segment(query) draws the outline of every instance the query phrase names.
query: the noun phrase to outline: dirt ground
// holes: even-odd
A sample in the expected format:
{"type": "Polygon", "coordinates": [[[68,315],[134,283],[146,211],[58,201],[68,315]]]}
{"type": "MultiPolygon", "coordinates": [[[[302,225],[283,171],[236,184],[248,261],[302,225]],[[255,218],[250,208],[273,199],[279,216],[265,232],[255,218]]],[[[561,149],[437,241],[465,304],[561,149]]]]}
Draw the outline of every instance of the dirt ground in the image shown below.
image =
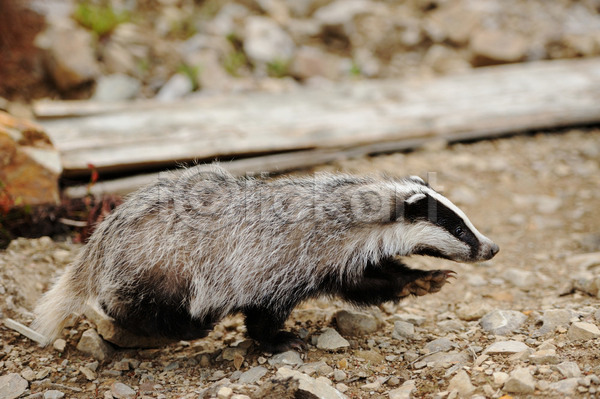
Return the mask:
{"type": "MultiPolygon", "coordinates": [[[[427,268],[451,268],[457,272],[457,279],[436,294],[368,310],[382,325],[376,332],[359,337],[348,337],[350,348],[336,352],[322,351],[312,344],[325,327],[338,328],[332,318],[336,310],[353,308],[339,301],[321,300],[307,303],[295,310],[287,324],[304,338],[310,349],[302,355],[303,366],[292,366],[316,378],[321,376],[349,398],[399,398],[399,387],[414,383],[413,398],[478,397],[596,397],[600,389],[600,342],[596,335],[578,342],[572,336],[573,322],[600,323],[599,298],[578,288],[577,279],[593,278],[599,273],[580,264],[576,255],[600,251],[600,129],[588,129],[518,136],[474,143],[448,146],[440,142],[416,152],[355,159],[315,169],[359,173],[384,172],[395,175],[420,174],[463,209],[477,227],[500,246],[500,253],[491,261],[474,265],[460,264],[429,258],[411,258],[406,263],[427,268]],[[480,323],[482,314],[498,309],[519,311],[528,317],[524,323],[503,337],[484,330],[480,323]],[[509,388],[506,379],[518,368],[526,368],[534,380],[534,391],[509,388]],[[531,350],[515,354],[484,354],[492,343],[507,340],[525,343],[531,350]],[[545,334],[539,333],[542,323],[546,323],[549,309],[571,309],[573,317],[545,334]],[[415,332],[407,339],[393,333],[397,320],[408,320],[415,325],[415,332]],[[581,372],[570,385],[557,364],[574,361],[581,372]],[[448,347],[434,350],[426,345],[439,338],[448,338],[448,347]],[[534,356],[543,350],[552,352],[546,359],[534,356]],[[465,371],[468,383],[456,377],[465,371]]],[[[101,363],[75,349],[83,332],[92,325],[84,320],[65,332],[66,348],[61,353],[52,347],[43,348],[9,328],[0,324],[0,376],[18,372],[29,384],[19,397],[62,397],[34,394],[52,391],[63,392],[67,398],[106,398],[133,397],[119,391],[119,382],[135,390],[135,397],[164,398],[232,397],[231,393],[251,396],[261,385],[265,390],[279,367],[268,363],[273,357],[252,346],[230,361],[224,350],[244,341],[244,329],[238,316],[223,321],[207,339],[190,342],[181,342],[150,350],[117,350],[110,359],[101,363]],[[260,365],[269,371],[256,382],[239,384],[240,373],[260,365]]],[[[51,282],[51,277],[74,257],[80,246],[44,238],[35,240],[17,239],[0,256],[0,315],[28,324],[35,301],[51,282]]]]}

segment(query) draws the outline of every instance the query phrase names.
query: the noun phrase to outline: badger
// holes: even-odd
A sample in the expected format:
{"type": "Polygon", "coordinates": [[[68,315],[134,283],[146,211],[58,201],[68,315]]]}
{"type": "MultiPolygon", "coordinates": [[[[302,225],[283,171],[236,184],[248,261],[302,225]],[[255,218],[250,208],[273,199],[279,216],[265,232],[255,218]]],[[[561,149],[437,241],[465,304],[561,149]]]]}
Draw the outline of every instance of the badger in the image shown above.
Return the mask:
{"type": "Polygon", "coordinates": [[[273,179],[233,176],[216,164],[207,169],[197,166],[185,170],[183,174],[159,179],[153,184],[134,193],[100,223],[74,262],[69,265],[51,289],[44,294],[35,310],[34,328],[52,342],[61,332],[71,314],[81,314],[89,302],[96,304],[121,327],[141,336],[156,336],[176,340],[190,340],[205,337],[222,318],[233,313],[243,313],[248,335],[266,351],[306,350],[304,342],[292,333],[283,330],[284,323],[296,305],[303,301],[320,296],[338,297],[357,306],[376,305],[410,296],[438,292],[454,273],[449,270],[420,270],[407,267],[399,256],[426,255],[463,262],[478,262],[491,259],[499,250],[498,246],[478,231],[460,209],[418,177],[361,176],[323,173],[305,177],[284,177],[273,179]]]}

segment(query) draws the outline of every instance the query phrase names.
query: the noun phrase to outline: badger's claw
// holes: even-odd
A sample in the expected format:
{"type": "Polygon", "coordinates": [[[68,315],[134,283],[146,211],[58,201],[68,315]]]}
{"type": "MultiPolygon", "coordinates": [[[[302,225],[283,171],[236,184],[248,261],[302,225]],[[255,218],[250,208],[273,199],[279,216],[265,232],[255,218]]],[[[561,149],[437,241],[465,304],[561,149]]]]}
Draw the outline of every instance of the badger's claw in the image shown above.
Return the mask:
{"type": "Polygon", "coordinates": [[[294,334],[290,332],[284,331],[279,331],[276,335],[272,340],[268,342],[264,341],[260,342],[260,346],[263,351],[274,353],[278,353],[287,351],[291,350],[295,350],[299,352],[305,352],[308,348],[305,342],[294,334]]]}
{"type": "Polygon", "coordinates": [[[443,269],[445,270],[437,270],[429,271],[423,276],[405,285],[398,294],[399,299],[411,295],[422,296],[430,293],[434,293],[440,291],[443,285],[447,282],[449,278],[455,278],[456,273],[451,270],[443,269]]]}

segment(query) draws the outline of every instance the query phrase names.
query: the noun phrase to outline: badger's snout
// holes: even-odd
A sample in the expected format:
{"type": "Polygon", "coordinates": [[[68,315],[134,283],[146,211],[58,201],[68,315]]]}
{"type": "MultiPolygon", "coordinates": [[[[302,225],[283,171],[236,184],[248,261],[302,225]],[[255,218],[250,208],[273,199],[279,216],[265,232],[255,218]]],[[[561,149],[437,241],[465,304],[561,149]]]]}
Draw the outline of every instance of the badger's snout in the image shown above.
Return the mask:
{"type": "Polygon", "coordinates": [[[493,242],[490,241],[489,244],[483,246],[482,250],[480,254],[481,261],[489,260],[493,258],[499,251],[499,246],[493,242]]]}
{"type": "Polygon", "coordinates": [[[493,258],[499,251],[499,246],[496,244],[494,243],[493,242],[489,252],[490,254],[489,259],[493,258]]]}

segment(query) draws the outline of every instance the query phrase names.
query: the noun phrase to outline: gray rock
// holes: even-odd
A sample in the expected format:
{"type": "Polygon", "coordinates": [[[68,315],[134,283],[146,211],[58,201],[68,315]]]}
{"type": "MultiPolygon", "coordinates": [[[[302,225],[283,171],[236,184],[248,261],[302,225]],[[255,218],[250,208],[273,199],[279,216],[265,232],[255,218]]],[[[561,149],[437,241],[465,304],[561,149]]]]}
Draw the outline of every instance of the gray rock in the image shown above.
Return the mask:
{"type": "Polygon", "coordinates": [[[304,391],[317,397],[323,399],[340,399],[347,397],[327,383],[328,379],[321,377],[314,379],[305,374],[298,371],[292,370],[286,367],[282,367],[277,372],[277,377],[282,379],[293,378],[299,381],[299,391],[304,391]]]}
{"type": "Polygon", "coordinates": [[[600,331],[597,326],[591,323],[585,322],[575,322],[570,327],[567,334],[569,339],[573,341],[591,340],[600,337],[600,331]]]}
{"type": "Polygon", "coordinates": [[[509,268],[502,274],[502,278],[514,286],[524,290],[528,290],[534,288],[538,280],[535,275],[535,274],[529,271],[520,269],[513,268],[509,268]]]}
{"type": "Polygon", "coordinates": [[[225,3],[220,9],[218,13],[208,24],[208,32],[216,36],[224,37],[233,33],[241,37],[243,33],[240,26],[243,26],[243,22],[251,13],[249,9],[241,4],[233,3],[225,3]]]}
{"type": "Polygon", "coordinates": [[[570,310],[566,309],[550,309],[545,311],[544,312],[542,318],[542,326],[536,331],[534,335],[543,335],[548,333],[552,333],[559,327],[568,327],[570,323],[570,320],[574,317],[574,313],[570,310]]]}
{"type": "Polygon", "coordinates": [[[64,397],[65,395],[66,394],[62,392],[57,390],[49,390],[45,392],[44,393],[43,398],[46,399],[60,399],[64,397]]]}
{"type": "Polygon", "coordinates": [[[580,272],[573,280],[573,287],[576,289],[591,295],[598,297],[600,293],[600,276],[598,276],[589,272],[580,272]]]}
{"type": "Polygon", "coordinates": [[[92,356],[100,361],[105,361],[112,354],[113,350],[98,334],[94,329],[89,329],[84,332],[77,346],[77,349],[83,352],[92,356]]]}
{"type": "Polygon", "coordinates": [[[147,60],[151,57],[151,48],[157,49],[156,42],[150,43],[154,38],[146,33],[143,28],[133,23],[122,23],[116,27],[105,44],[100,47],[103,65],[108,72],[127,74],[133,76],[139,76],[140,70],[139,65],[140,61],[147,60]]]}
{"type": "Polygon", "coordinates": [[[395,321],[402,321],[410,323],[417,326],[420,326],[425,323],[426,319],[426,317],[420,315],[416,315],[407,313],[402,313],[394,315],[392,319],[395,321]]]}
{"type": "MultiPolygon", "coordinates": [[[[466,351],[457,352],[455,351],[448,352],[436,352],[426,356],[422,360],[423,364],[434,368],[438,367],[447,368],[453,365],[466,365],[470,360],[470,354],[466,351]]],[[[419,362],[415,363],[415,367],[416,366],[419,362]]]]}
{"type": "Polygon", "coordinates": [[[483,353],[486,354],[508,354],[519,353],[530,348],[524,343],[517,341],[510,341],[502,341],[496,342],[492,344],[485,349],[483,353]]]}
{"type": "Polygon", "coordinates": [[[522,394],[531,393],[535,391],[535,384],[536,382],[530,371],[526,368],[518,368],[510,373],[509,377],[506,381],[503,388],[506,392],[522,394]]]}
{"type": "Polygon", "coordinates": [[[29,367],[27,367],[21,371],[20,375],[26,380],[30,382],[34,380],[35,380],[36,373],[29,367]]]}
{"type": "Polygon", "coordinates": [[[92,97],[93,100],[106,102],[128,100],[136,97],[140,91],[141,87],[141,83],[139,80],[124,74],[111,74],[113,75],[103,76],[98,79],[95,91],[92,97]]]}
{"type": "Polygon", "coordinates": [[[315,8],[321,4],[325,2],[321,0],[284,0],[284,2],[289,9],[292,15],[297,18],[307,18],[314,12],[315,8]]]}
{"type": "Polygon", "coordinates": [[[55,26],[46,31],[40,37],[35,40],[38,46],[45,50],[44,62],[47,70],[58,87],[62,90],[69,90],[88,82],[93,81],[100,73],[99,66],[94,53],[94,40],[92,35],[85,30],[73,27],[68,27],[64,26],[58,27],[55,26]]]}
{"type": "Polygon", "coordinates": [[[556,370],[560,372],[564,377],[569,378],[577,378],[581,376],[581,371],[577,363],[569,361],[565,361],[555,366],[556,370]]]}
{"type": "Polygon", "coordinates": [[[461,320],[468,321],[478,320],[492,310],[491,306],[485,302],[479,301],[469,302],[469,303],[462,304],[456,309],[456,314],[461,320]]]}
{"type": "Polygon", "coordinates": [[[494,383],[495,384],[498,386],[501,386],[505,384],[509,377],[509,374],[504,372],[494,372],[492,375],[494,383]]]}
{"type": "Polygon", "coordinates": [[[292,350],[284,352],[275,355],[268,360],[269,364],[276,367],[285,365],[294,366],[298,366],[303,364],[303,360],[302,360],[300,355],[297,351],[292,350]]]}
{"type": "Polygon", "coordinates": [[[313,17],[322,24],[326,26],[335,26],[346,25],[352,23],[355,16],[369,12],[372,10],[373,4],[367,0],[337,0],[329,4],[319,8],[314,14],[313,17]]]}
{"type": "Polygon", "coordinates": [[[217,394],[217,399],[228,399],[232,396],[233,392],[232,388],[226,386],[222,386],[218,389],[217,394]]]}
{"type": "Polygon", "coordinates": [[[487,332],[497,335],[507,335],[518,329],[527,320],[527,316],[519,311],[507,310],[494,310],[483,317],[480,321],[481,327],[487,332]]]}
{"type": "Polygon", "coordinates": [[[388,396],[389,394],[389,399],[412,399],[412,394],[416,389],[416,384],[415,380],[408,380],[403,383],[401,387],[394,389],[389,391],[388,396]]]}
{"type": "Polygon", "coordinates": [[[464,326],[460,321],[456,320],[444,320],[437,323],[437,328],[442,332],[456,332],[460,331],[464,329],[464,326]]]}
{"type": "Polygon", "coordinates": [[[570,395],[575,394],[578,384],[578,378],[566,378],[568,379],[561,380],[556,382],[550,383],[548,387],[550,391],[559,393],[565,395],[570,395]]]}
{"type": "Polygon", "coordinates": [[[334,316],[337,326],[337,328],[342,335],[349,336],[360,336],[375,333],[378,329],[378,320],[373,316],[363,312],[340,310],[334,316]]]}
{"type": "Polygon", "coordinates": [[[125,44],[111,39],[102,49],[102,58],[104,67],[111,73],[125,73],[136,74],[137,64],[136,59],[125,44]]]}
{"type": "Polygon", "coordinates": [[[520,61],[525,58],[528,48],[528,43],[525,37],[505,31],[477,30],[474,33],[470,42],[470,47],[473,54],[472,64],[477,65],[485,65],[499,63],[507,63],[520,61]]]}
{"type": "Polygon", "coordinates": [[[160,101],[166,101],[164,102],[173,101],[182,98],[193,91],[193,86],[192,82],[189,77],[179,73],[172,76],[161,88],[154,98],[160,101]]]}
{"type": "Polygon", "coordinates": [[[379,364],[383,362],[385,358],[378,352],[374,350],[356,350],[355,352],[354,350],[354,355],[359,358],[367,361],[374,365],[379,364]]]}
{"type": "Polygon", "coordinates": [[[240,357],[246,356],[247,352],[247,348],[237,346],[239,347],[229,347],[224,349],[221,355],[223,359],[223,360],[232,361],[236,359],[236,357],[240,357]]]}
{"type": "Polygon", "coordinates": [[[412,339],[415,335],[415,330],[414,325],[408,322],[402,321],[396,321],[394,324],[394,328],[392,333],[392,337],[396,339],[407,338],[412,339]]]}
{"type": "Polygon", "coordinates": [[[299,368],[299,371],[308,375],[311,376],[315,373],[319,375],[327,375],[333,372],[333,368],[327,364],[324,360],[322,360],[315,362],[307,363],[303,365],[299,368]]]}
{"type": "Polygon", "coordinates": [[[428,353],[437,352],[445,352],[450,350],[454,348],[455,344],[449,339],[444,337],[445,338],[439,338],[429,342],[424,346],[424,350],[428,353]]]}
{"type": "Polygon", "coordinates": [[[460,397],[470,397],[475,390],[475,386],[471,382],[469,375],[467,374],[465,370],[461,370],[450,380],[448,390],[452,392],[453,391],[457,391],[460,397]]]}
{"type": "Polygon", "coordinates": [[[317,342],[317,348],[325,350],[330,350],[334,351],[346,348],[350,346],[348,341],[341,336],[335,329],[328,328],[318,337],[317,342]]]}
{"type": "Polygon", "coordinates": [[[134,390],[130,387],[125,384],[118,382],[116,382],[111,385],[110,390],[111,393],[115,398],[120,399],[125,399],[134,398],[136,395],[136,391],[134,390]]]}
{"type": "Polygon", "coordinates": [[[252,367],[252,368],[241,374],[238,380],[238,383],[243,384],[254,384],[269,372],[265,367],[260,366],[252,367]]]}
{"type": "Polygon", "coordinates": [[[97,374],[94,371],[87,367],[83,366],[82,365],[79,369],[80,372],[85,376],[88,381],[92,381],[96,379],[97,378],[97,374]]]}
{"type": "Polygon", "coordinates": [[[560,361],[559,357],[556,353],[556,349],[545,349],[543,350],[539,350],[535,352],[529,356],[529,361],[533,364],[556,364],[560,361]]]}
{"type": "Polygon", "coordinates": [[[333,374],[333,377],[336,382],[341,382],[346,380],[347,376],[347,374],[342,370],[335,370],[333,374]]]}
{"type": "Polygon", "coordinates": [[[293,55],[295,49],[295,45],[289,34],[282,29],[274,20],[260,16],[251,16],[246,19],[245,33],[244,38],[244,50],[249,59],[255,63],[267,63],[277,61],[286,63],[290,61],[293,55]]]}
{"type": "Polygon", "coordinates": [[[58,339],[54,341],[53,346],[54,349],[61,353],[65,350],[66,346],[66,341],[63,339],[58,339]]]}
{"type": "Polygon", "coordinates": [[[573,255],[567,258],[566,261],[569,265],[573,266],[581,270],[585,270],[595,266],[600,265],[600,252],[592,252],[594,253],[589,253],[573,255]]]}
{"type": "Polygon", "coordinates": [[[341,59],[334,55],[324,51],[317,47],[305,46],[301,46],[295,53],[290,65],[290,72],[292,76],[301,79],[308,79],[318,76],[333,80],[337,79],[340,75],[342,70],[341,59]]]}
{"type": "Polygon", "coordinates": [[[446,3],[445,6],[441,7],[433,12],[426,21],[425,27],[431,39],[437,42],[448,40],[457,45],[463,45],[467,43],[473,31],[479,22],[480,16],[476,13],[463,6],[458,3],[446,3]]]}
{"type": "Polygon", "coordinates": [[[5,399],[13,399],[17,398],[23,394],[27,390],[28,386],[28,382],[17,373],[11,373],[1,376],[0,377],[0,398],[5,399]]]}

